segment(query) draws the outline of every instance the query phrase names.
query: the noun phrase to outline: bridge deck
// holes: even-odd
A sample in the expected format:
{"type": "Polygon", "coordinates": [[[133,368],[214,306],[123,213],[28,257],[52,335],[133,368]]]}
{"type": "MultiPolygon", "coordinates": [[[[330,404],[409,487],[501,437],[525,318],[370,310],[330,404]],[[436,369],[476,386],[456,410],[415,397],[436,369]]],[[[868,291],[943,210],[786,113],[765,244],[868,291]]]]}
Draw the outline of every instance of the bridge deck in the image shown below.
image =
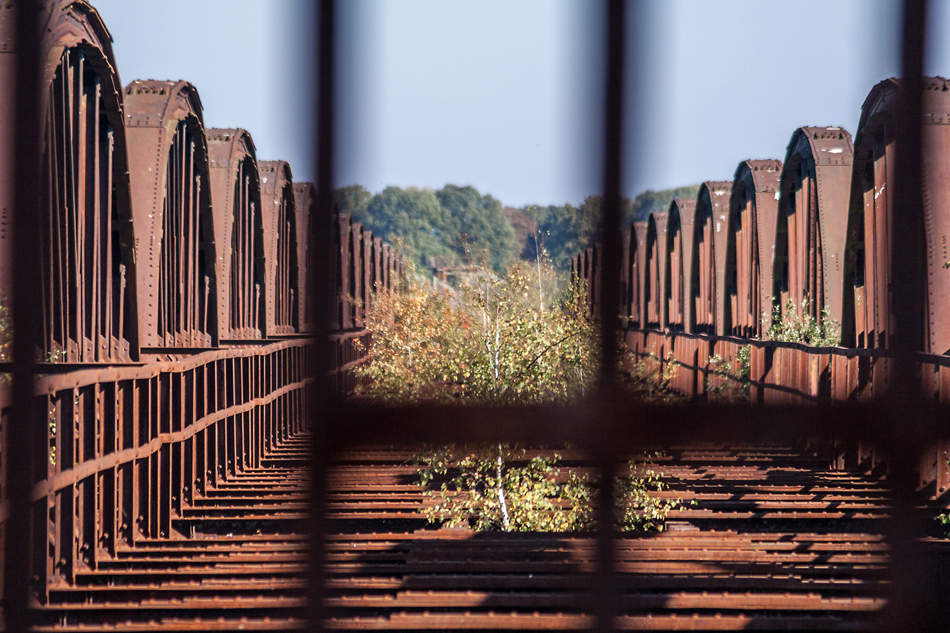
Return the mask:
{"type": "MultiPolygon", "coordinates": [[[[697,502],[672,513],[668,532],[626,535],[617,542],[617,563],[624,615],[616,624],[624,630],[866,630],[884,604],[891,553],[880,529],[890,507],[889,493],[880,478],[864,473],[824,470],[822,460],[776,446],[733,448],[680,448],[671,451],[659,465],[672,487],[662,494],[697,502]]],[[[329,515],[331,527],[325,557],[329,575],[330,628],[342,630],[558,630],[590,628],[594,621],[586,610],[595,562],[595,542],[585,535],[480,533],[428,525],[421,510],[428,502],[416,484],[411,451],[369,449],[342,454],[330,477],[329,515]]],[[[294,435],[274,448],[257,468],[249,468],[209,489],[173,519],[174,539],[143,539],[90,569],[78,571],[74,584],[50,587],[49,604],[36,608],[38,631],[238,630],[278,630],[304,627],[308,540],[304,532],[307,497],[307,437],[294,435]]],[[[933,554],[950,559],[950,543],[931,539],[933,554]]]]}

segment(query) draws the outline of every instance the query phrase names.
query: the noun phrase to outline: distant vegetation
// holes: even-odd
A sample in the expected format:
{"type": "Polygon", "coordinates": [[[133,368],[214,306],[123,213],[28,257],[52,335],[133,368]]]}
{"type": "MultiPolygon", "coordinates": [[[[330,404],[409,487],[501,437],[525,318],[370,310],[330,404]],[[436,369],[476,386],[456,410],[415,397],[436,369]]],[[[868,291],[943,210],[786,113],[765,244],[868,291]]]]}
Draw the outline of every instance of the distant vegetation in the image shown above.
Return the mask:
{"type": "MultiPolygon", "coordinates": [[[[539,243],[547,252],[556,270],[562,273],[569,271],[572,257],[601,238],[600,222],[601,196],[590,195],[579,205],[526,205],[519,208],[502,206],[501,201],[470,186],[445,185],[441,190],[389,187],[374,195],[360,185],[349,185],[334,192],[340,212],[352,214],[353,219],[389,241],[400,240],[414,259],[424,268],[428,266],[430,258],[438,258],[447,265],[461,262],[472,252],[484,253],[486,262],[500,275],[517,259],[534,260],[539,243]]],[[[634,222],[644,220],[653,211],[666,211],[674,197],[696,197],[699,184],[666,190],[642,192],[633,201],[623,198],[622,207],[625,228],[634,222]]]]}

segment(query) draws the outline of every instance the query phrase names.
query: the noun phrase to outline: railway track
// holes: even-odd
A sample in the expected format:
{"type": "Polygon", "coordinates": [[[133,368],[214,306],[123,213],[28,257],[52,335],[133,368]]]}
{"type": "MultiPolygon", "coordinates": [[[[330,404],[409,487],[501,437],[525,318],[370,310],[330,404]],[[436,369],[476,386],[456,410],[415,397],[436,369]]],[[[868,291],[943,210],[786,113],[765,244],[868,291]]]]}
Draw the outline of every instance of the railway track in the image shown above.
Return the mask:
{"type": "MultiPolygon", "coordinates": [[[[665,494],[697,502],[671,513],[668,532],[626,535],[617,542],[617,569],[622,587],[623,616],[616,623],[620,630],[867,630],[886,602],[890,550],[881,531],[891,503],[883,480],[868,474],[826,470],[822,460],[779,447],[749,447],[742,449],[676,449],[659,465],[672,487],[665,494]]],[[[364,451],[345,454],[332,481],[330,516],[337,521],[327,551],[333,615],[328,628],[343,630],[573,630],[593,627],[594,619],[587,610],[595,565],[595,544],[591,538],[576,535],[479,533],[427,526],[417,510],[427,502],[412,481],[411,452],[364,451]]],[[[935,555],[950,555],[946,541],[930,540],[935,555]]]]}
{"type": "Polygon", "coordinates": [[[72,582],[50,586],[48,603],[35,609],[36,631],[70,631],[283,630],[303,627],[305,609],[305,573],[308,556],[308,536],[303,528],[308,494],[306,437],[289,437],[264,456],[259,467],[236,473],[198,495],[172,519],[172,538],[137,540],[133,547],[120,548],[112,559],[97,558],[95,568],[78,569],[72,582]]]}
{"type": "MultiPolygon", "coordinates": [[[[889,492],[881,478],[865,473],[826,470],[824,461],[779,446],[734,448],[680,448],[671,450],[657,464],[671,486],[664,495],[695,502],[671,513],[667,532],[625,534],[616,545],[623,614],[616,624],[619,630],[867,630],[885,603],[891,551],[880,529],[890,507],[889,492]]],[[[416,484],[411,451],[363,450],[343,453],[331,474],[328,513],[331,527],[326,552],[331,630],[576,630],[594,626],[588,608],[595,565],[595,543],[588,535],[479,533],[428,525],[422,510],[428,501],[416,484]]],[[[257,467],[233,474],[195,498],[172,519],[172,538],[139,540],[109,559],[97,558],[94,566],[77,570],[73,582],[50,586],[48,603],[35,607],[36,631],[286,630],[304,627],[308,539],[304,530],[307,498],[307,437],[294,435],[271,450],[257,467]]],[[[950,558],[950,542],[929,539],[934,555],[950,558]]]]}

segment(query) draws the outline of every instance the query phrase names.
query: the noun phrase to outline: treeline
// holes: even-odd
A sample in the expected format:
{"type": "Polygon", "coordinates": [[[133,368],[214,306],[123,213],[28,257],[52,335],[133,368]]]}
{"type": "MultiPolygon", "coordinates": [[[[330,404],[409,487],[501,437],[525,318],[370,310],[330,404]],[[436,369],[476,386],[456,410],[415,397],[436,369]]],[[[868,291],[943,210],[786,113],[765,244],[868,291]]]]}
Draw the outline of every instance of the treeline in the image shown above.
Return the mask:
{"type": "MultiPolygon", "coordinates": [[[[351,214],[355,220],[390,242],[400,241],[422,267],[427,267],[431,258],[439,258],[448,265],[463,262],[471,254],[484,254],[489,265],[500,274],[517,258],[534,259],[538,244],[547,251],[555,267],[562,272],[569,271],[572,256],[600,239],[601,196],[590,195],[579,205],[526,205],[519,208],[502,206],[501,201],[470,186],[447,185],[439,190],[390,186],[375,195],[360,185],[350,185],[336,190],[335,200],[340,212],[351,214]]],[[[666,211],[674,197],[696,197],[699,184],[667,190],[642,192],[634,200],[623,198],[624,226],[643,220],[653,211],[666,211]]]]}

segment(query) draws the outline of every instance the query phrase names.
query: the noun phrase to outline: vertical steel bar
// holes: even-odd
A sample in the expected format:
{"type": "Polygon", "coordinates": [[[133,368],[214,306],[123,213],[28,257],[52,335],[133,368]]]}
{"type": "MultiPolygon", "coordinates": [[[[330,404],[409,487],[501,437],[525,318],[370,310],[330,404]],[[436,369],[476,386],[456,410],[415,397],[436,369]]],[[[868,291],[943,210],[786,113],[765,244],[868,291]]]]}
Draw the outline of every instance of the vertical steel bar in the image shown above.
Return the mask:
{"type": "MultiPolygon", "coordinates": [[[[312,369],[315,373],[311,403],[312,454],[310,571],[308,596],[310,609],[308,619],[311,630],[320,631],[324,630],[324,555],[326,522],[328,431],[333,428],[333,389],[330,373],[333,363],[333,349],[329,336],[329,310],[332,298],[329,274],[314,274],[311,296],[315,306],[313,328],[315,339],[312,369]]],[[[334,24],[335,0],[320,0],[315,12],[314,62],[316,67],[315,97],[316,107],[315,146],[317,198],[314,221],[315,255],[318,271],[330,271],[333,264],[332,243],[332,231],[334,136],[334,55],[335,41],[334,24]]]]}
{"type": "Polygon", "coordinates": [[[41,135],[40,83],[41,71],[40,48],[40,8],[34,0],[20,0],[16,12],[16,62],[14,160],[2,162],[12,166],[14,187],[12,276],[13,282],[13,340],[12,413],[9,419],[4,452],[6,467],[9,510],[3,554],[4,592],[4,616],[7,632],[24,633],[29,627],[30,545],[30,525],[32,477],[33,472],[31,442],[35,355],[34,346],[39,339],[40,303],[36,295],[42,284],[38,274],[40,236],[36,234],[40,215],[41,168],[40,159],[41,135]]]}
{"type": "MultiPolygon", "coordinates": [[[[604,126],[604,195],[602,208],[603,252],[599,268],[601,362],[600,389],[609,400],[616,388],[615,370],[618,356],[616,338],[619,327],[621,240],[621,197],[623,130],[623,104],[626,0],[608,0],[605,26],[607,42],[606,95],[604,126]]],[[[614,427],[611,411],[605,411],[595,423],[600,429],[601,443],[595,451],[600,473],[597,506],[597,574],[594,584],[597,631],[613,631],[614,619],[619,613],[619,592],[615,578],[614,480],[616,473],[616,456],[611,449],[610,433],[614,427]]]]}
{"type": "Polygon", "coordinates": [[[943,575],[932,556],[928,556],[917,539],[925,533],[925,518],[916,507],[914,495],[918,480],[916,471],[918,460],[935,420],[923,410],[918,372],[912,353],[923,348],[926,288],[924,284],[923,167],[923,82],[927,8],[927,0],[905,0],[903,10],[902,55],[902,86],[896,123],[896,163],[894,167],[894,203],[891,227],[890,285],[894,328],[888,335],[888,345],[896,354],[890,371],[886,429],[891,449],[890,472],[895,494],[889,527],[893,561],[887,628],[891,631],[945,631],[950,609],[939,580],[943,575]]]}

